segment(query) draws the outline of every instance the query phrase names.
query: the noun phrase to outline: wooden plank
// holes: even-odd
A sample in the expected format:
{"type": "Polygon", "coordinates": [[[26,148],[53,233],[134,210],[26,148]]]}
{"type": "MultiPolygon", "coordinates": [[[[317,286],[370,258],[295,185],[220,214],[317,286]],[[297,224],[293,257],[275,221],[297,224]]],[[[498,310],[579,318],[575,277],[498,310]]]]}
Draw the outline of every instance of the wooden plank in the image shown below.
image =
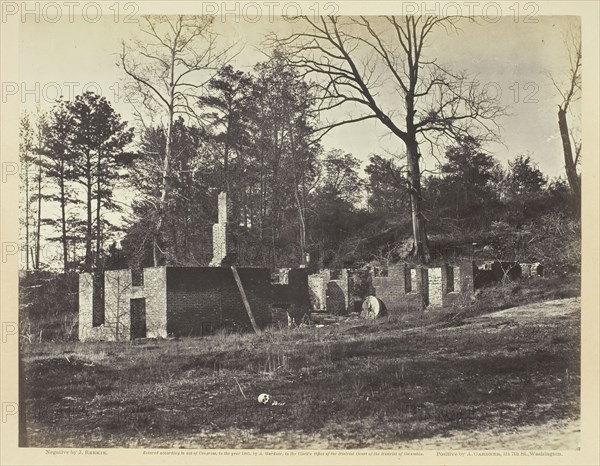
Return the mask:
{"type": "Polygon", "coordinates": [[[246,295],[237,270],[235,266],[231,266],[232,272],[244,304],[247,313],[250,319],[253,328],[256,333],[258,333],[261,331],[257,325],[252,312],[246,295]]]}

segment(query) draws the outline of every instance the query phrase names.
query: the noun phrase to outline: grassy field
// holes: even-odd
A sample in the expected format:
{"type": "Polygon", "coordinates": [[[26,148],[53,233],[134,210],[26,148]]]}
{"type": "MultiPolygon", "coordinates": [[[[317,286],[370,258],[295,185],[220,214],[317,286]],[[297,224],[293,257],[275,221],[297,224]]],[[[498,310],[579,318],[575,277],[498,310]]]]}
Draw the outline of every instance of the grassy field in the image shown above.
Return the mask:
{"type": "Polygon", "coordinates": [[[530,441],[526,448],[551,448],[539,434],[550,425],[561,426],[579,418],[580,368],[580,299],[570,298],[510,308],[514,304],[577,295],[578,285],[564,281],[539,280],[533,285],[516,284],[487,292],[474,304],[462,309],[393,315],[371,322],[356,319],[320,328],[273,329],[259,334],[219,334],[204,338],[144,342],[52,343],[26,344],[22,351],[24,386],[26,439],[29,446],[219,448],[396,448],[432,439],[443,439],[428,449],[468,435],[470,448],[498,448],[497,437],[528,429],[530,441]],[[256,401],[259,393],[269,393],[278,404],[264,407],[256,401]]]}

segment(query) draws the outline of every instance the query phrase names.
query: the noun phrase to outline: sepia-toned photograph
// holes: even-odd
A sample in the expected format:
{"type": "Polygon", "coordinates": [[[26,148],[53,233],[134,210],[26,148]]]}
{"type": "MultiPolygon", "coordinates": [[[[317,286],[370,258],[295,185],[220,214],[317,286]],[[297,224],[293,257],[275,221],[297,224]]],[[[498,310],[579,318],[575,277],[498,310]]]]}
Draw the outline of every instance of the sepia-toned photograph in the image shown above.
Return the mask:
{"type": "Polygon", "coordinates": [[[581,450],[581,392],[582,168],[586,155],[582,141],[582,76],[591,49],[582,54],[582,17],[573,15],[540,15],[535,1],[467,11],[461,3],[424,11],[413,2],[398,15],[342,14],[337,3],[232,3],[227,7],[210,1],[171,14],[145,14],[137,2],[91,3],[9,3],[2,16],[18,18],[19,81],[2,83],[2,100],[18,103],[18,218],[18,245],[12,253],[18,268],[18,447],[25,449],[184,449],[385,451],[497,451],[560,452],[581,450]]]}

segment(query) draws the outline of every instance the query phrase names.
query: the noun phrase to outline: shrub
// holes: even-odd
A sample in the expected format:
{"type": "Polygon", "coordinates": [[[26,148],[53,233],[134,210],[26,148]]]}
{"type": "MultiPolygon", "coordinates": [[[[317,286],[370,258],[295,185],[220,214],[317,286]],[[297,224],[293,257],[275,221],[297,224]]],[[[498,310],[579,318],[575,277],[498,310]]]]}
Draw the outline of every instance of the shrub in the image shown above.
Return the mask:
{"type": "Polygon", "coordinates": [[[75,340],[77,336],[78,310],[78,273],[59,274],[46,271],[37,272],[28,272],[20,276],[19,285],[19,325],[21,338],[27,341],[62,341],[75,340]]]}

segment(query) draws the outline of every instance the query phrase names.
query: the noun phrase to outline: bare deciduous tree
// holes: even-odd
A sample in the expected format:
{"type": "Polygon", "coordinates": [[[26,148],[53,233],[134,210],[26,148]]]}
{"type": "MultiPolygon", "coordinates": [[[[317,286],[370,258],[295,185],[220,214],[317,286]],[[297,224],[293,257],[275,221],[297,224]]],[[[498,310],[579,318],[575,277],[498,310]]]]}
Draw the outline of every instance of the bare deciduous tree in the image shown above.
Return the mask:
{"type": "Polygon", "coordinates": [[[20,174],[23,185],[21,192],[23,199],[20,201],[24,210],[24,214],[21,218],[21,222],[24,224],[25,230],[24,244],[26,255],[25,269],[30,271],[30,239],[31,209],[32,197],[30,184],[31,172],[31,162],[34,143],[34,130],[29,116],[26,112],[21,118],[19,131],[20,135],[20,142],[19,147],[21,166],[20,174]]]}
{"type": "Polygon", "coordinates": [[[210,80],[218,68],[222,66],[229,56],[233,46],[219,49],[216,44],[217,36],[212,30],[213,17],[205,16],[180,16],[175,17],[167,16],[150,16],[142,18],[140,27],[147,40],[138,40],[128,47],[125,43],[122,44],[119,65],[133,82],[135,92],[141,99],[131,99],[138,117],[144,125],[143,110],[152,120],[157,116],[164,128],[166,142],[162,159],[160,192],[157,200],[149,200],[157,209],[154,243],[154,266],[158,265],[159,246],[157,242],[160,238],[165,209],[168,201],[168,177],[170,168],[173,121],[177,115],[184,115],[193,119],[199,119],[195,107],[200,91],[210,80]],[[143,108],[136,106],[136,100],[143,108]]]}
{"type": "Polygon", "coordinates": [[[454,72],[437,63],[436,59],[426,58],[427,43],[437,29],[456,30],[456,18],[426,16],[386,17],[339,17],[327,16],[314,20],[307,17],[302,18],[306,29],[283,38],[274,38],[279,45],[287,48],[291,63],[319,81],[320,93],[318,111],[325,112],[345,108],[351,111],[345,117],[320,125],[321,136],[338,126],[370,119],[378,120],[405,145],[407,160],[407,180],[411,206],[414,244],[413,253],[418,262],[427,262],[430,257],[422,207],[421,189],[420,146],[426,142],[434,152],[443,149],[444,139],[462,139],[468,136],[476,136],[481,140],[498,139],[497,119],[504,114],[504,108],[488,97],[484,88],[467,74],[454,72]]]}
{"type": "Polygon", "coordinates": [[[25,266],[27,270],[40,268],[40,262],[42,211],[42,201],[44,197],[42,193],[43,167],[42,158],[44,137],[43,133],[46,126],[46,116],[38,109],[35,115],[25,114],[21,117],[20,132],[20,156],[22,167],[21,174],[23,186],[21,191],[24,214],[21,219],[25,228],[24,234],[25,238],[26,260],[25,266]]]}
{"type": "Polygon", "coordinates": [[[549,76],[555,88],[563,100],[559,105],[558,114],[558,124],[562,142],[566,173],[569,185],[576,199],[579,200],[580,194],[580,179],[577,170],[577,166],[580,160],[581,150],[581,142],[576,141],[569,127],[567,116],[569,110],[572,104],[580,99],[581,95],[581,67],[582,63],[581,44],[581,40],[579,36],[575,34],[575,31],[571,30],[565,39],[565,44],[568,52],[569,62],[569,70],[566,83],[559,83],[551,76],[549,76]],[[575,153],[573,153],[573,145],[575,149],[575,153]]]}

